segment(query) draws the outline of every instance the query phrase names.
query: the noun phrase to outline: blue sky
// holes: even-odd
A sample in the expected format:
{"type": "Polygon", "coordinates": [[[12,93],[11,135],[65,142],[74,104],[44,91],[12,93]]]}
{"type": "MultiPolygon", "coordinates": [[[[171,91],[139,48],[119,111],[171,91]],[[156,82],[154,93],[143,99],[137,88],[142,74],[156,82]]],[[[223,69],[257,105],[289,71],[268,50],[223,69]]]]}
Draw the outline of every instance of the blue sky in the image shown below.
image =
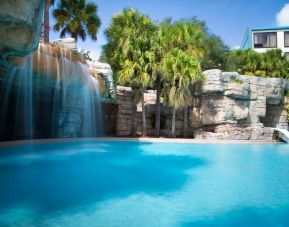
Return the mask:
{"type": "MultiPolygon", "coordinates": [[[[112,16],[116,13],[127,7],[133,7],[148,15],[155,21],[161,21],[165,18],[172,17],[174,21],[183,18],[190,18],[195,16],[200,20],[206,21],[208,27],[211,32],[221,37],[225,43],[232,48],[240,46],[244,33],[247,27],[257,27],[276,26],[280,21],[275,22],[277,14],[283,9],[281,18],[285,24],[289,25],[289,5],[285,6],[289,0],[94,0],[98,6],[98,14],[102,21],[102,25],[98,33],[98,40],[94,43],[89,37],[84,43],[78,40],[78,47],[91,51],[91,55],[96,58],[100,55],[102,45],[106,42],[103,32],[106,27],[110,24],[112,16]]],[[[51,31],[51,40],[58,39],[60,34],[51,31]]],[[[51,17],[51,24],[54,25],[54,19],[51,17]]]]}

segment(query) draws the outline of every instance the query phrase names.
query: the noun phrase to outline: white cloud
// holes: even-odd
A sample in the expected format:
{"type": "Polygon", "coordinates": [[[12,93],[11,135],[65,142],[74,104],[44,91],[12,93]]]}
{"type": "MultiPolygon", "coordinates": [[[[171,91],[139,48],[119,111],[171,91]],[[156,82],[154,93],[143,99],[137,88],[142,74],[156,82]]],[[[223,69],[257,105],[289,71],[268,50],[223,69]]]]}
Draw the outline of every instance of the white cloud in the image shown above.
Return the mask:
{"type": "Polygon", "coordinates": [[[233,45],[232,50],[239,50],[240,48],[240,46],[234,46],[233,45]]]}
{"type": "Polygon", "coordinates": [[[289,3],[288,3],[286,4],[285,4],[283,8],[281,10],[276,16],[276,22],[277,26],[289,26],[289,3]]]}

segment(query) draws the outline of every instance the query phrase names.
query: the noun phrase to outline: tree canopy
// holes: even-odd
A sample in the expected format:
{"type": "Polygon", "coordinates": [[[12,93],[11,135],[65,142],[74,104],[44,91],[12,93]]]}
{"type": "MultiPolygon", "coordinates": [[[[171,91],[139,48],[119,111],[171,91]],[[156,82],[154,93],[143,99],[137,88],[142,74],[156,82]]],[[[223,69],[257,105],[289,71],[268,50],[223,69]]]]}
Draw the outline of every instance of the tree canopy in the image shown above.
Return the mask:
{"type": "Polygon", "coordinates": [[[264,53],[258,53],[253,50],[243,50],[231,51],[227,53],[225,67],[223,68],[227,71],[236,71],[242,74],[248,75],[252,75],[264,77],[283,78],[289,78],[289,62],[287,58],[283,54],[281,50],[277,49],[273,49],[264,53]]]}
{"type": "Polygon", "coordinates": [[[69,35],[76,40],[80,37],[83,41],[87,38],[88,34],[93,40],[97,40],[97,32],[101,24],[101,22],[97,14],[97,5],[92,2],[88,2],[85,0],[60,0],[58,3],[57,8],[53,10],[53,15],[56,19],[56,23],[54,26],[54,31],[60,31],[60,37],[62,38],[69,35]]]}

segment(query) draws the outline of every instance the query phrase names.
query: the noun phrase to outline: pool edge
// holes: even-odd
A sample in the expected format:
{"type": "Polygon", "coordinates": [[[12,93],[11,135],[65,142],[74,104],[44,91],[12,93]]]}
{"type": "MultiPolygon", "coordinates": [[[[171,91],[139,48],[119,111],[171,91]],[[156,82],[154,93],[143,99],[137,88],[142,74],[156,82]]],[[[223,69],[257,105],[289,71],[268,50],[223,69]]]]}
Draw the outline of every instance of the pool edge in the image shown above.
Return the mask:
{"type": "Polygon", "coordinates": [[[114,137],[102,137],[100,138],[65,138],[47,139],[25,140],[10,141],[0,142],[0,147],[19,146],[21,145],[38,144],[59,143],[64,142],[75,142],[79,141],[90,142],[96,141],[94,142],[102,142],[100,141],[107,142],[120,141],[133,142],[154,142],[163,143],[161,142],[168,143],[176,143],[199,144],[283,144],[283,142],[267,140],[207,140],[189,139],[185,139],[179,138],[175,139],[167,138],[154,138],[150,137],[136,138],[114,137]]]}

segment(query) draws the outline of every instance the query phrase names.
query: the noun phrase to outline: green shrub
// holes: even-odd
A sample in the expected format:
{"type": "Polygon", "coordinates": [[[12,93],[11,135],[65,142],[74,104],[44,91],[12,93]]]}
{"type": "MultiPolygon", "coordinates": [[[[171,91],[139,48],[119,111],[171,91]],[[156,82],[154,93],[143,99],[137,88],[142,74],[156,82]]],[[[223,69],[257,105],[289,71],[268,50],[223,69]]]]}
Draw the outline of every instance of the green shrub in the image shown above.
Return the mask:
{"type": "Polygon", "coordinates": [[[258,53],[253,50],[242,50],[232,51],[228,52],[226,57],[227,59],[225,69],[225,71],[235,71],[241,74],[247,75],[251,75],[263,77],[276,78],[284,78],[289,79],[289,62],[283,54],[281,50],[275,49],[265,52],[267,53],[258,53]]]}

